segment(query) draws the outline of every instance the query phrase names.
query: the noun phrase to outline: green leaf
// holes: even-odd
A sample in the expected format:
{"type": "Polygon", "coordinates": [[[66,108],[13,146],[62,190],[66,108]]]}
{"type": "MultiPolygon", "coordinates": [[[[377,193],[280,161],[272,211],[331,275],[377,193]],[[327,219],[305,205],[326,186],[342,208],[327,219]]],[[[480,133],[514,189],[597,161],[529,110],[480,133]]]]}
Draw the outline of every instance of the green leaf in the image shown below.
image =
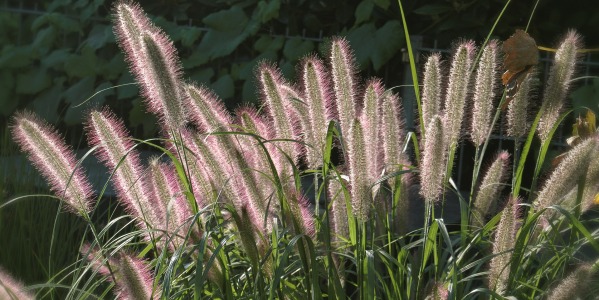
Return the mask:
{"type": "Polygon", "coordinates": [[[597,99],[599,99],[599,78],[594,78],[590,84],[585,85],[581,86],[575,90],[569,95],[572,100],[572,104],[574,109],[585,107],[592,109],[596,114],[599,114],[599,108],[598,104],[597,99]]]}
{"type": "Polygon", "coordinates": [[[48,27],[38,31],[32,44],[33,48],[37,50],[37,55],[41,56],[45,55],[53,45],[56,38],[56,29],[52,27],[48,27]]]}
{"type": "Polygon", "coordinates": [[[0,72],[0,116],[7,116],[12,114],[19,103],[19,102],[14,100],[16,99],[12,97],[13,92],[14,80],[13,74],[7,70],[0,72]]]}
{"type": "Polygon", "coordinates": [[[51,78],[47,73],[47,69],[32,69],[27,72],[18,75],[17,80],[17,86],[16,90],[18,94],[32,95],[36,94],[50,86],[51,82],[51,78]]]}
{"type": "Polygon", "coordinates": [[[288,39],[283,50],[284,57],[289,60],[294,62],[301,57],[306,55],[310,51],[314,50],[314,45],[312,41],[306,40],[299,37],[295,37],[288,39]]]}
{"type": "Polygon", "coordinates": [[[369,0],[364,0],[358,4],[354,13],[356,21],[355,20],[355,25],[358,25],[370,19],[374,6],[373,2],[369,0]]]}
{"type": "Polygon", "coordinates": [[[272,37],[267,35],[263,35],[254,43],[253,48],[258,51],[262,53],[270,51],[276,52],[280,50],[282,48],[285,41],[284,38],[280,37],[272,37]]]}
{"type": "Polygon", "coordinates": [[[117,95],[117,99],[121,100],[124,99],[128,99],[133,97],[139,93],[139,89],[137,85],[132,85],[128,83],[134,83],[135,81],[132,75],[128,72],[123,72],[117,83],[118,83],[118,85],[128,84],[126,85],[117,87],[116,91],[117,95]]]}
{"type": "Polygon", "coordinates": [[[81,123],[84,119],[84,113],[93,107],[101,107],[105,102],[107,96],[114,95],[115,91],[114,88],[110,88],[112,84],[105,82],[96,88],[94,90],[95,80],[95,76],[91,76],[82,79],[77,83],[69,88],[64,94],[66,102],[70,104],[70,106],[65,113],[64,120],[67,125],[73,125],[81,123]]]}
{"type": "Polygon", "coordinates": [[[40,16],[34,20],[31,27],[33,31],[37,31],[41,27],[45,25],[49,25],[61,32],[68,33],[77,32],[82,34],[81,23],[61,13],[52,12],[50,13],[46,13],[40,16]]]}
{"type": "Polygon", "coordinates": [[[195,65],[200,65],[214,58],[222,57],[230,54],[251,34],[255,32],[258,28],[254,23],[250,22],[244,11],[237,5],[232,8],[214,13],[204,18],[203,21],[211,30],[204,35],[192,58],[188,59],[195,65]]]}
{"type": "Polygon", "coordinates": [[[414,13],[422,15],[438,15],[452,10],[451,6],[447,4],[428,4],[414,10],[414,13]]]}
{"type": "Polygon", "coordinates": [[[222,99],[226,99],[230,98],[234,96],[235,89],[233,80],[229,74],[220,77],[217,81],[212,84],[211,85],[211,86],[218,96],[219,95],[222,99]]]}
{"type": "Polygon", "coordinates": [[[173,40],[180,40],[183,47],[192,47],[196,42],[202,34],[202,32],[199,27],[177,26],[174,32],[170,35],[173,40]]]}
{"type": "Polygon", "coordinates": [[[262,1],[264,0],[258,2],[258,4],[253,14],[253,19],[258,20],[262,23],[265,23],[269,21],[278,17],[280,8],[280,0],[262,1]]]}
{"type": "Polygon", "coordinates": [[[387,9],[388,9],[391,3],[390,0],[371,0],[375,3],[374,4],[386,10],[387,9]]]}
{"type": "Polygon", "coordinates": [[[107,44],[115,41],[114,35],[112,30],[112,26],[97,23],[93,27],[88,35],[86,42],[87,46],[95,50],[99,49],[103,47],[107,44]]]}
{"type": "Polygon", "coordinates": [[[62,70],[64,67],[64,65],[67,60],[70,56],[71,54],[69,49],[56,49],[48,55],[42,58],[41,61],[42,65],[47,68],[52,68],[58,70],[62,70]]]}
{"type": "Polygon", "coordinates": [[[32,45],[20,46],[7,45],[3,47],[0,57],[0,68],[4,69],[7,68],[20,68],[25,67],[31,65],[35,52],[34,48],[30,46],[32,45]]]}
{"type": "Polygon", "coordinates": [[[376,71],[379,69],[391,58],[399,51],[403,42],[399,36],[401,33],[401,22],[393,20],[386,23],[383,27],[376,29],[373,23],[367,23],[349,32],[347,37],[351,45],[355,52],[357,62],[363,69],[370,61],[376,71]]]}
{"type": "Polygon", "coordinates": [[[98,59],[93,49],[85,46],[82,50],[82,52],[80,55],[76,54],[72,55],[65,63],[65,70],[70,77],[80,77],[93,76],[96,74],[97,60],[98,59]]]}
{"type": "Polygon", "coordinates": [[[197,70],[190,75],[190,79],[195,82],[202,83],[206,83],[211,81],[211,79],[215,74],[214,70],[211,68],[202,68],[197,70]]]}
{"type": "Polygon", "coordinates": [[[137,98],[131,102],[133,106],[129,114],[128,121],[130,126],[134,128],[139,126],[143,126],[144,136],[150,136],[154,134],[157,130],[157,125],[158,123],[156,118],[154,115],[147,112],[144,104],[140,98],[137,98]]]}
{"type": "Polygon", "coordinates": [[[43,117],[47,121],[51,123],[57,123],[59,118],[58,109],[62,98],[63,84],[65,80],[64,76],[54,80],[52,87],[48,90],[37,96],[34,100],[31,105],[34,112],[38,115],[43,117]]]}

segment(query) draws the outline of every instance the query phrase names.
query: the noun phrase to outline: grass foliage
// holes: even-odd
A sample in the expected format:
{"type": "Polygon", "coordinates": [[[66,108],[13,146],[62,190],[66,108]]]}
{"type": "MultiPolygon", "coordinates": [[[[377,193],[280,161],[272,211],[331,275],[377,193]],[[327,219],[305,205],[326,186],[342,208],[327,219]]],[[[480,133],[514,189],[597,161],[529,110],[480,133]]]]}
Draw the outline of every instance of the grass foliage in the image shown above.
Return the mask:
{"type": "MultiPolygon", "coordinates": [[[[530,124],[514,124],[529,134],[515,137],[514,148],[496,155],[488,150],[489,137],[497,125],[506,96],[498,85],[501,69],[500,42],[485,40],[478,49],[473,41],[462,41],[451,61],[439,63],[440,55],[431,55],[424,71],[418,73],[409,39],[407,43],[420,120],[418,132],[404,132],[400,99],[377,78],[363,82],[357,75],[350,45],[341,37],[331,40],[327,62],[310,55],[300,64],[297,84],[287,81],[276,66],[264,62],[255,72],[264,105],[259,109],[241,107],[232,115],[214,93],[205,87],[184,81],[173,42],[148,19],[138,4],[120,0],[115,6],[115,31],[151,113],[157,115],[163,135],[159,138],[140,141],[129,136],[122,123],[106,108],[91,111],[86,127],[92,155],[97,155],[112,173],[104,188],[113,185],[126,215],[105,204],[104,191],[92,191],[78,161],[51,126],[28,111],[16,115],[11,129],[15,140],[46,178],[61,206],[87,224],[77,237],[60,229],[52,232],[54,250],[73,245],[79,246],[79,259],[60,270],[47,269],[48,281],[25,288],[0,269],[0,297],[42,298],[95,299],[116,297],[120,299],[519,299],[593,297],[599,242],[592,209],[599,191],[599,141],[593,122],[586,137],[581,135],[555,166],[546,170],[548,148],[557,128],[570,112],[563,109],[581,38],[571,31],[560,44],[541,107],[530,124]],[[454,183],[455,152],[477,129],[471,190],[459,191],[454,183]],[[140,160],[139,147],[154,148],[159,155],[147,162],[140,160]],[[450,205],[459,206],[458,221],[443,218],[450,205]],[[534,140],[541,139],[539,156],[530,158],[534,140]],[[532,172],[532,186],[522,186],[522,177],[532,172]],[[536,161],[534,170],[525,169],[525,161],[536,161]],[[468,124],[470,114],[477,114],[475,124],[468,124]],[[493,110],[478,115],[481,106],[493,110]],[[424,87],[416,84],[422,72],[424,87]]],[[[534,96],[536,72],[532,71],[518,77],[520,88],[506,109],[521,109],[517,101],[534,96]]],[[[15,199],[0,206],[4,210],[25,206],[32,210],[29,201],[15,199]]],[[[403,17],[405,36],[409,36],[407,22],[403,17]]]]}

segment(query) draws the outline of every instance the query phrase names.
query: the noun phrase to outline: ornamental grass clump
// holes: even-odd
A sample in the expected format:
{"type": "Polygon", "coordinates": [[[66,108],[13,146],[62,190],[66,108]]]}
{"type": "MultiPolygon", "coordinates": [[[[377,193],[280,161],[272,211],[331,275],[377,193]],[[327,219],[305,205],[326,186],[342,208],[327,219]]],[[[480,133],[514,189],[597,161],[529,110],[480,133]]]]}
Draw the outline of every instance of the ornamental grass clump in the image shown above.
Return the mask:
{"type": "MultiPolygon", "coordinates": [[[[527,120],[527,111],[537,72],[526,72],[508,107],[508,133],[524,139],[512,149],[490,149],[490,136],[502,130],[497,125],[503,110],[495,105],[505,102],[499,87],[501,49],[499,41],[486,41],[479,49],[472,40],[459,43],[448,65],[441,54],[432,54],[425,63],[421,99],[420,132],[406,132],[401,98],[378,78],[360,80],[349,41],[340,37],[331,38],[326,61],[311,53],[300,62],[297,82],[290,81],[274,63],[259,63],[255,72],[262,107],[242,106],[230,112],[216,93],[204,84],[185,80],[173,43],[133,1],[118,1],[114,7],[115,34],[141,90],[147,110],[158,117],[161,137],[138,141],[125,128],[125,123],[106,107],[89,110],[85,130],[92,153],[108,167],[109,182],[116,190],[116,200],[125,212],[106,208],[103,192],[92,189],[74,153],[51,126],[29,111],[14,115],[11,128],[14,140],[37,166],[66,210],[82,217],[89,229],[82,238],[80,258],[68,268],[49,275],[49,281],[29,288],[41,299],[66,286],[67,299],[115,297],[121,299],[473,299],[499,298],[531,299],[568,294],[575,274],[594,274],[593,268],[581,269],[563,277],[580,257],[578,250],[590,247],[599,253],[598,232],[589,230],[583,214],[593,207],[599,185],[598,138],[594,133],[570,149],[555,169],[545,171],[542,167],[554,129],[564,105],[551,104],[563,101],[572,76],[580,37],[570,32],[560,47],[544,93],[546,99],[534,121],[527,120]],[[455,184],[454,160],[464,137],[470,139],[476,147],[471,184],[464,189],[455,184]],[[526,164],[534,139],[541,137],[542,144],[533,172],[526,164]],[[523,187],[522,178],[526,172],[534,174],[533,183],[523,187]],[[149,161],[142,159],[140,148],[155,150],[149,161]]],[[[0,271],[0,296],[5,287],[29,297],[0,271]]]]}

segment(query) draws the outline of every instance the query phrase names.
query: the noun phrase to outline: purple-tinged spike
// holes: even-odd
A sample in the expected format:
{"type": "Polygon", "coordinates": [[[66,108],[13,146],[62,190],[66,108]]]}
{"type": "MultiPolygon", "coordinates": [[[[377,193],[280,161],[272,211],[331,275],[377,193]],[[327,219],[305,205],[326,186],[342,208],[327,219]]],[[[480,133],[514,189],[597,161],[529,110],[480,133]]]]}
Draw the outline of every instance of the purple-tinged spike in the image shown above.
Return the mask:
{"type": "MultiPolygon", "coordinates": [[[[380,146],[382,137],[380,136],[381,120],[381,115],[382,97],[385,92],[383,84],[379,79],[372,79],[367,83],[363,98],[363,108],[360,115],[360,119],[364,132],[364,141],[368,179],[369,183],[374,183],[382,174],[382,160],[383,150],[380,146]]],[[[373,190],[374,195],[380,186],[380,185],[376,185],[373,190]]]]}
{"type": "Polygon", "coordinates": [[[486,46],[479,62],[476,76],[475,89],[472,114],[471,137],[474,144],[478,146],[483,144],[486,141],[489,134],[492,119],[493,103],[498,83],[497,64],[499,49],[498,51],[497,41],[492,40],[486,46]]]}
{"type": "Polygon", "coordinates": [[[446,168],[447,152],[444,145],[445,131],[440,117],[437,115],[431,119],[429,126],[425,129],[425,133],[422,158],[420,166],[420,174],[421,188],[420,193],[427,202],[434,202],[438,200],[443,191],[443,181],[446,168]]]}
{"type": "Polygon", "coordinates": [[[206,133],[228,131],[230,130],[230,125],[233,124],[233,118],[224,105],[221,99],[212,91],[206,87],[189,84],[186,89],[189,96],[188,101],[189,101],[188,106],[191,121],[198,127],[202,133],[206,133]]]}
{"type": "Polygon", "coordinates": [[[422,96],[422,118],[421,123],[423,123],[425,129],[430,123],[430,121],[434,116],[439,114],[441,110],[442,99],[441,74],[441,56],[438,52],[429,56],[425,65],[423,81],[422,96]]]}
{"type": "Polygon", "coordinates": [[[171,236],[175,236],[178,238],[173,238],[174,248],[181,246],[183,242],[183,237],[185,237],[189,229],[192,224],[191,219],[192,215],[191,210],[187,201],[182,187],[175,173],[174,167],[166,163],[160,162],[159,158],[154,158],[150,160],[150,173],[152,186],[155,196],[160,203],[161,209],[164,213],[162,217],[165,225],[163,229],[167,231],[171,236]]]}
{"type": "Polygon", "coordinates": [[[97,269],[99,273],[115,284],[116,289],[115,293],[116,299],[128,300],[129,299],[160,299],[161,295],[161,286],[156,282],[149,266],[148,262],[133,255],[122,251],[116,253],[114,257],[110,257],[106,260],[98,249],[91,249],[89,245],[84,245],[80,251],[90,263],[94,269],[97,269]],[[110,264],[110,269],[106,266],[110,264]]]}
{"type": "Polygon", "coordinates": [[[12,127],[12,134],[22,151],[26,152],[30,160],[33,164],[42,174],[49,183],[52,191],[65,202],[67,210],[71,211],[80,215],[84,216],[91,211],[91,204],[92,190],[91,185],[80,167],[76,167],[77,161],[74,153],[70,147],[66,145],[59,134],[48,124],[40,119],[32,113],[28,112],[16,113],[12,127]]]}
{"type": "Polygon", "coordinates": [[[489,268],[489,288],[500,294],[504,294],[510,273],[510,267],[512,259],[512,252],[509,251],[515,248],[516,241],[516,237],[519,226],[519,207],[520,199],[510,197],[506,205],[501,214],[501,218],[497,227],[495,235],[495,240],[493,246],[493,257],[491,260],[489,268]]]}
{"type": "Polygon", "coordinates": [[[134,75],[139,83],[150,112],[157,114],[168,131],[179,129],[185,124],[185,116],[182,104],[184,93],[182,86],[182,68],[178,59],[175,47],[172,42],[164,32],[152,24],[138,4],[132,4],[127,1],[120,1],[115,6],[115,31],[118,41],[124,52],[134,75]]]}
{"type": "Polygon", "coordinates": [[[0,299],[4,299],[8,300],[12,299],[23,300],[34,300],[35,296],[29,291],[25,288],[23,283],[16,279],[12,276],[6,271],[0,268],[0,299]]]}
{"type": "Polygon", "coordinates": [[[501,151],[487,170],[479,188],[476,194],[471,218],[473,223],[474,224],[481,227],[485,224],[485,217],[492,213],[497,200],[498,195],[500,195],[505,186],[505,182],[508,175],[509,167],[509,153],[506,151],[501,151]]]}
{"type": "Polygon", "coordinates": [[[443,114],[444,118],[444,130],[446,137],[446,145],[448,149],[456,146],[461,135],[462,126],[467,99],[470,89],[471,68],[474,60],[475,47],[473,41],[465,41],[458,46],[454,55],[450,72],[445,104],[445,109],[443,114]]]}
{"type": "Polygon", "coordinates": [[[121,202],[130,214],[137,218],[141,228],[146,228],[148,223],[151,227],[155,227],[160,224],[160,220],[158,216],[160,212],[155,211],[151,195],[145,181],[143,168],[140,162],[139,154],[134,148],[134,144],[122,121],[117,118],[114,114],[107,109],[91,111],[86,128],[90,145],[98,147],[99,153],[99,158],[113,173],[112,181],[118,193],[121,202]]]}
{"type": "MultiPolygon", "coordinates": [[[[288,101],[295,101],[288,96],[295,94],[290,90],[289,84],[286,83],[280,71],[273,66],[263,63],[258,69],[258,78],[261,84],[261,89],[265,102],[268,106],[268,111],[274,123],[277,139],[297,140],[297,136],[294,134],[296,125],[293,121],[293,116],[289,113],[291,110],[291,105],[288,101]]],[[[288,141],[278,142],[279,147],[296,162],[299,156],[298,148],[296,143],[288,141]]]]}
{"type": "Polygon", "coordinates": [[[312,212],[310,208],[309,200],[302,194],[293,188],[289,188],[287,191],[288,199],[292,215],[296,219],[296,224],[300,227],[295,229],[297,234],[304,234],[309,236],[314,239],[315,235],[315,220],[312,212]]]}
{"type": "Polygon", "coordinates": [[[332,73],[333,83],[337,109],[339,116],[342,134],[347,135],[357,115],[356,94],[356,86],[354,77],[356,72],[354,57],[349,45],[348,41],[342,38],[336,38],[332,41],[330,58],[332,73]]]}
{"type": "Polygon", "coordinates": [[[581,48],[582,43],[580,35],[573,30],[570,30],[560,45],[556,53],[554,63],[549,72],[549,77],[544,91],[543,102],[539,112],[541,116],[537,130],[539,137],[544,141],[548,138],[554,125],[558,121],[562,108],[565,104],[566,96],[571,85],[571,79],[574,74],[577,61],[579,57],[577,49],[581,48]]]}
{"type": "Polygon", "coordinates": [[[364,142],[364,129],[359,119],[355,119],[349,131],[349,135],[347,138],[348,151],[350,174],[350,180],[352,200],[352,210],[355,216],[361,221],[366,221],[369,216],[370,209],[372,205],[372,194],[370,188],[370,184],[368,180],[366,149],[364,142]]]}
{"type": "Polygon", "coordinates": [[[307,147],[307,151],[306,155],[309,168],[316,168],[321,165],[323,157],[323,150],[327,133],[327,124],[332,120],[336,118],[334,110],[334,96],[330,76],[321,60],[313,56],[306,57],[302,64],[302,76],[303,94],[308,108],[309,132],[305,132],[305,141],[313,147],[307,147]]]}

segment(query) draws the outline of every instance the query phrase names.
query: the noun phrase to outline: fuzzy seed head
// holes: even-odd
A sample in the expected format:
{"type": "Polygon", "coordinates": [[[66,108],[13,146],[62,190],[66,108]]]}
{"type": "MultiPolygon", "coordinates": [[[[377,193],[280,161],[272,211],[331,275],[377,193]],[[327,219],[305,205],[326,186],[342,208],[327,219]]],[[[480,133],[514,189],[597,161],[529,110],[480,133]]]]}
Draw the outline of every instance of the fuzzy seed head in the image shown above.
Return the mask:
{"type": "Polygon", "coordinates": [[[501,218],[496,230],[495,239],[493,246],[493,255],[495,255],[491,260],[489,270],[489,288],[500,294],[504,294],[509,277],[512,254],[510,251],[515,247],[516,236],[519,225],[518,221],[519,213],[519,207],[520,199],[516,198],[510,198],[507,203],[501,214],[501,218]]]}
{"type": "Polygon", "coordinates": [[[182,68],[178,60],[176,50],[172,42],[164,32],[152,24],[139,5],[130,3],[126,1],[119,1],[115,6],[115,32],[119,44],[124,51],[132,71],[140,85],[141,90],[150,111],[158,115],[167,130],[180,129],[185,122],[185,117],[182,107],[182,102],[184,94],[181,85],[182,68]]]}
{"type": "Polygon", "coordinates": [[[495,92],[497,85],[497,62],[498,52],[497,41],[493,40],[486,45],[478,65],[474,97],[474,101],[472,120],[472,128],[471,136],[472,140],[475,145],[482,145],[485,141],[489,133],[493,108],[493,101],[495,97],[495,92]]]}
{"type": "Polygon", "coordinates": [[[425,129],[425,133],[423,151],[420,174],[421,184],[421,188],[420,193],[426,201],[436,202],[443,191],[443,183],[446,165],[447,156],[444,144],[444,138],[445,134],[441,118],[437,115],[432,118],[428,128],[425,129]]]}
{"type": "Polygon", "coordinates": [[[88,136],[88,141],[91,146],[98,147],[99,154],[99,158],[113,173],[112,181],[118,193],[121,203],[124,205],[128,212],[138,219],[138,223],[142,228],[146,227],[146,223],[152,227],[157,226],[160,222],[159,216],[160,212],[154,211],[150,194],[145,181],[143,167],[140,161],[138,151],[134,149],[135,146],[125,127],[123,121],[117,118],[112,112],[107,109],[95,110],[90,113],[86,129],[88,136]]]}
{"type": "Polygon", "coordinates": [[[348,133],[357,115],[357,109],[355,97],[356,92],[354,80],[355,72],[354,58],[350,49],[349,44],[345,39],[338,38],[333,40],[331,47],[331,55],[330,57],[336,102],[342,132],[348,133]]]}
{"type": "Polygon", "coordinates": [[[466,104],[467,97],[468,97],[471,72],[470,72],[473,62],[473,57],[475,50],[474,41],[467,41],[460,44],[455,52],[450,71],[449,80],[446,96],[446,105],[444,113],[447,142],[447,147],[451,147],[452,145],[456,145],[460,137],[466,104]]]}
{"type": "Polygon", "coordinates": [[[91,186],[81,167],[76,167],[77,161],[74,152],[66,144],[58,133],[48,124],[40,119],[32,113],[28,112],[22,112],[16,114],[13,120],[12,130],[12,134],[21,150],[27,154],[29,159],[33,164],[42,174],[49,183],[52,191],[66,203],[66,209],[82,216],[91,211],[91,204],[92,190],[91,186]]]}
{"type": "Polygon", "coordinates": [[[561,203],[568,192],[576,186],[581,176],[585,176],[588,168],[591,155],[596,155],[598,150],[598,138],[590,138],[572,148],[554,171],[546,182],[544,186],[540,191],[535,203],[536,208],[540,210],[561,203]]]}
{"type": "Polygon", "coordinates": [[[438,52],[428,57],[425,65],[423,82],[422,97],[422,106],[423,120],[420,121],[427,127],[432,117],[440,113],[441,107],[441,95],[442,91],[441,82],[441,65],[440,67],[441,56],[438,52]]]}
{"type": "Polygon", "coordinates": [[[4,270],[0,267],[0,299],[7,299],[5,300],[13,299],[24,300],[35,299],[35,295],[30,292],[26,290],[24,284],[10,275],[4,270]]]}
{"type": "Polygon", "coordinates": [[[508,124],[507,135],[513,137],[522,137],[528,132],[530,125],[528,119],[528,110],[527,110],[531,96],[531,92],[535,89],[536,75],[536,69],[534,69],[528,72],[520,85],[520,87],[508,105],[507,116],[508,124]]]}
{"type": "Polygon", "coordinates": [[[589,265],[581,265],[569,275],[560,281],[549,293],[548,300],[567,300],[585,298],[590,295],[588,293],[592,283],[593,268],[589,265]]]}
{"type": "Polygon", "coordinates": [[[503,189],[509,170],[509,153],[506,151],[502,151],[497,156],[497,157],[488,169],[482,181],[474,202],[473,215],[473,223],[480,226],[484,225],[485,217],[491,213],[497,199],[503,189]]]}
{"type": "Polygon", "coordinates": [[[567,34],[565,38],[560,45],[555,56],[555,61],[550,71],[549,79],[548,79],[543,98],[543,103],[540,110],[541,118],[539,122],[538,131],[539,137],[544,141],[549,137],[551,130],[557,121],[562,108],[564,106],[567,93],[571,84],[571,80],[575,70],[578,56],[577,52],[580,48],[582,43],[581,38],[575,31],[571,30],[567,34]]]}

